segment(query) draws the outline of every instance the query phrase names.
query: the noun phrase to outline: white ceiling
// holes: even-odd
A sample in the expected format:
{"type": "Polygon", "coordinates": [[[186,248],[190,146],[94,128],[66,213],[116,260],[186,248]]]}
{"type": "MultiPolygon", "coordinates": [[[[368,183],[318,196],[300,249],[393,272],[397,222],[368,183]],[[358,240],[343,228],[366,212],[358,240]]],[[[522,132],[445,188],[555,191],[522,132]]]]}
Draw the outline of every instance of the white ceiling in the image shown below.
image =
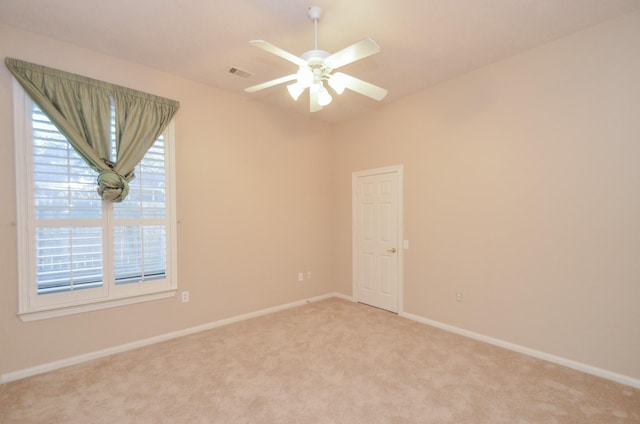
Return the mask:
{"type": "Polygon", "coordinates": [[[445,80],[604,21],[640,8],[640,0],[310,0],[108,0],[0,0],[0,22],[111,55],[159,69],[288,110],[308,114],[308,104],[302,96],[296,104],[288,95],[284,85],[273,87],[251,95],[242,91],[245,87],[295,72],[296,65],[249,45],[248,40],[262,39],[297,55],[313,48],[314,40],[313,24],[307,15],[308,5],[322,6],[324,13],[319,25],[319,48],[333,53],[367,36],[373,38],[381,47],[381,53],[344,67],[341,71],[388,89],[389,95],[380,103],[348,90],[322,111],[314,113],[314,118],[335,122],[384,105],[445,80]],[[233,66],[253,74],[248,80],[227,72],[233,66]]]}

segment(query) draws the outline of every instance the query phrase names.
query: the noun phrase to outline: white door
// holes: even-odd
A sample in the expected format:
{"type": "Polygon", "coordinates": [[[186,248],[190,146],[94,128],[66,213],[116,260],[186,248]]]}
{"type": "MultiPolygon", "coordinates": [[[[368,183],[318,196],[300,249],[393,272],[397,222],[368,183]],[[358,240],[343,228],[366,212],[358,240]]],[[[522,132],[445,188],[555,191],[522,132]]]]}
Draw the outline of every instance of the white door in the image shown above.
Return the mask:
{"type": "Polygon", "coordinates": [[[353,173],[353,254],[354,294],[357,301],[397,313],[399,309],[402,253],[400,246],[401,230],[401,196],[402,166],[353,173]]]}

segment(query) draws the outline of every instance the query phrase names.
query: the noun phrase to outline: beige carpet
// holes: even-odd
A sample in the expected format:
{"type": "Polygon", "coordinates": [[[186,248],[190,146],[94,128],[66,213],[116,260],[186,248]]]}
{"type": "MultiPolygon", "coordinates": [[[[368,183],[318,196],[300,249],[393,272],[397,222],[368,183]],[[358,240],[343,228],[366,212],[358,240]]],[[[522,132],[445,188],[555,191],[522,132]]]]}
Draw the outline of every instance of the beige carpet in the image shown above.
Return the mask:
{"type": "Polygon", "coordinates": [[[22,380],[0,386],[0,423],[230,423],[368,423],[640,423],[640,390],[635,389],[426,326],[377,309],[337,299],[330,299],[22,380]]]}

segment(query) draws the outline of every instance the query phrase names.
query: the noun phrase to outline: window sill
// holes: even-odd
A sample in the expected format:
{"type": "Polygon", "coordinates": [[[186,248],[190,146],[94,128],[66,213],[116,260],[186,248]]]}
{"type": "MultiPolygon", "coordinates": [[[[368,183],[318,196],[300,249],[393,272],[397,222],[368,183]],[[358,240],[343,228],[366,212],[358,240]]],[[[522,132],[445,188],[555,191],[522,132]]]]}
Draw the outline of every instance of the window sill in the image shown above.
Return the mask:
{"type": "Polygon", "coordinates": [[[143,302],[152,301],[175,296],[177,290],[171,289],[172,290],[131,297],[122,298],[78,305],[71,306],[60,308],[44,310],[25,312],[18,314],[23,322],[28,322],[64,316],[98,310],[116,307],[143,302]]]}

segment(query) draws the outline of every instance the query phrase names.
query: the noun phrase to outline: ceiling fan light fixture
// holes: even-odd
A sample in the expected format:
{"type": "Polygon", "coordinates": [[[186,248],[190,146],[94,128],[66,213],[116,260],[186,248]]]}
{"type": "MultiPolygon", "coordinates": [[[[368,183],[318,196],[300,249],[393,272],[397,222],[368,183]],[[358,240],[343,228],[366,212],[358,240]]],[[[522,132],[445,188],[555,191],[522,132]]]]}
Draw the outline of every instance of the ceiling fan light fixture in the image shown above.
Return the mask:
{"type": "Polygon", "coordinates": [[[319,84],[318,93],[318,104],[321,106],[326,106],[331,103],[332,99],[332,97],[322,83],[319,84]]]}
{"type": "Polygon", "coordinates": [[[287,84],[287,89],[292,98],[296,101],[297,101],[300,96],[305,89],[305,87],[301,84],[299,82],[295,82],[295,83],[288,85],[287,84]]]}
{"type": "Polygon", "coordinates": [[[307,66],[300,66],[300,67],[297,73],[297,82],[304,88],[309,87],[314,80],[314,75],[311,69],[307,66]]]}
{"type": "Polygon", "coordinates": [[[251,44],[265,51],[280,57],[298,66],[298,72],[245,88],[245,91],[250,93],[284,83],[292,83],[286,86],[293,100],[297,100],[304,90],[309,87],[309,96],[310,112],[316,112],[332,102],[332,97],[324,83],[325,80],[330,88],[338,95],[342,94],[346,88],[358,93],[379,101],[387,95],[387,90],[370,83],[340,72],[331,73],[337,69],[356,61],[363,59],[379,52],[380,48],[371,38],[367,37],[333,54],[318,49],[317,23],[322,13],[321,7],[313,6],[308,9],[308,14],[314,23],[314,49],[304,52],[301,56],[297,56],[263,40],[250,40],[251,44]]]}
{"type": "Polygon", "coordinates": [[[328,83],[331,88],[339,95],[341,95],[344,91],[346,87],[346,83],[347,83],[345,79],[341,73],[337,73],[332,75],[331,76],[328,80],[328,83]]]}

